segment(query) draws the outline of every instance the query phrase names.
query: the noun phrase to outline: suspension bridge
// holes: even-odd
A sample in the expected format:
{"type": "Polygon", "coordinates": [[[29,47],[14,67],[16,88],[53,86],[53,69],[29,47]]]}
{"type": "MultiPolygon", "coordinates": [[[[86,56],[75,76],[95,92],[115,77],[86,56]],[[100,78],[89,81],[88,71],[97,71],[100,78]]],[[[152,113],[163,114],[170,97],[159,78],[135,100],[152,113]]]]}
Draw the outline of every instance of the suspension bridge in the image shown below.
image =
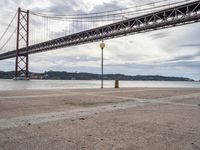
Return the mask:
{"type": "Polygon", "coordinates": [[[157,1],[157,2],[123,9],[103,12],[86,14],[70,15],[65,15],[43,14],[27,10],[27,12],[19,8],[13,18],[0,38],[0,60],[14,58],[16,59],[15,68],[15,78],[23,77],[28,78],[29,76],[28,72],[29,68],[28,61],[29,63],[29,54],[39,53],[52,50],[93,42],[135,34],[168,28],[194,23],[200,21],[200,0],[185,0],[169,3],[165,0],[157,1]]]}

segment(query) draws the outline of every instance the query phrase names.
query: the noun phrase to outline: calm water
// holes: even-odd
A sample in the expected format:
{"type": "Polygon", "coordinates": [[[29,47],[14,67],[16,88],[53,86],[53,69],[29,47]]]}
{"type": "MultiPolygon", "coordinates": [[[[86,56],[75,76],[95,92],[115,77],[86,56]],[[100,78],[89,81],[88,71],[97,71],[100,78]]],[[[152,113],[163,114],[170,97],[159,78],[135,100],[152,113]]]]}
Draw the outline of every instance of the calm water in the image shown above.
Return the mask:
{"type": "MultiPolygon", "coordinates": [[[[82,81],[74,80],[37,80],[23,81],[5,80],[1,80],[0,78],[0,90],[13,90],[32,89],[65,89],[84,88],[99,88],[100,86],[100,81],[94,80],[96,81],[90,81],[80,80],[82,81]]],[[[200,88],[200,82],[184,82],[180,81],[176,82],[172,81],[120,81],[120,87],[187,87],[200,88]]],[[[114,87],[114,81],[104,81],[104,87],[109,88],[114,87]]]]}

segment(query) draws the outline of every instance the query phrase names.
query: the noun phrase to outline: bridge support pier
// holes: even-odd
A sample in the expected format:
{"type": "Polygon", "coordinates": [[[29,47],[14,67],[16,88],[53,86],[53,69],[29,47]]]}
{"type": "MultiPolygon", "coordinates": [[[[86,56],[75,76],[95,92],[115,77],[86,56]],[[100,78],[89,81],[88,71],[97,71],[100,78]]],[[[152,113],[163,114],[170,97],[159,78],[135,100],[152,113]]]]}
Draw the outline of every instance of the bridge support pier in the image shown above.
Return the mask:
{"type": "Polygon", "coordinates": [[[29,10],[25,11],[24,11],[19,8],[18,7],[18,11],[17,28],[17,32],[16,49],[16,58],[15,71],[15,75],[14,79],[19,80],[28,80],[29,78],[28,64],[29,60],[28,54],[29,40],[29,10]],[[25,47],[27,53],[26,53],[22,55],[19,50],[21,47],[25,47]]]}

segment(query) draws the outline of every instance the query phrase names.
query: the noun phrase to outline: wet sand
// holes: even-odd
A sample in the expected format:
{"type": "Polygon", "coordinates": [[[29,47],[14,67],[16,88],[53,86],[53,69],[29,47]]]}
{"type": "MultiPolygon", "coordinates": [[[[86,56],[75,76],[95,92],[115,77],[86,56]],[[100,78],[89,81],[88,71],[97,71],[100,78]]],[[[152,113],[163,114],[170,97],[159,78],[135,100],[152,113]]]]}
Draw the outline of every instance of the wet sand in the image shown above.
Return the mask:
{"type": "Polygon", "coordinates": [[[0,150],[39,150],[43,149],[48,150],[84,149],[89,150],[98,149],[111,150],[109,149],[141,150],[200,150],[200,89],[194,88],[122,88],[120,89],[85,89],[63,90],[36,90],[14,91],[0,91],[0,150]]]}

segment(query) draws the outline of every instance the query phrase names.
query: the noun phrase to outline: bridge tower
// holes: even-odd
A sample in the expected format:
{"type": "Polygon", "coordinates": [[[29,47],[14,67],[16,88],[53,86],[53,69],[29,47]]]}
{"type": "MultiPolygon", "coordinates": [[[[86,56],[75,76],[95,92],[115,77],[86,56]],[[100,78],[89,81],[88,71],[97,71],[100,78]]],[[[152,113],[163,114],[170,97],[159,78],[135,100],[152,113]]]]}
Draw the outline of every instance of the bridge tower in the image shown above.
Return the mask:
{"type": "Polygon", "coordinates": [[[28,80],[29,78],[28,64],[29,60],[28,54],[29,40],[29,10],[25,11],[21,10],[21,8],[18,8],[17,28],[16,48],[16,56],[15,73],[15,78],[13,78],[17,80],[19,79],[28,80]],[[24,47],[27,53],[21,55],[19,49],[24,47]]]}

